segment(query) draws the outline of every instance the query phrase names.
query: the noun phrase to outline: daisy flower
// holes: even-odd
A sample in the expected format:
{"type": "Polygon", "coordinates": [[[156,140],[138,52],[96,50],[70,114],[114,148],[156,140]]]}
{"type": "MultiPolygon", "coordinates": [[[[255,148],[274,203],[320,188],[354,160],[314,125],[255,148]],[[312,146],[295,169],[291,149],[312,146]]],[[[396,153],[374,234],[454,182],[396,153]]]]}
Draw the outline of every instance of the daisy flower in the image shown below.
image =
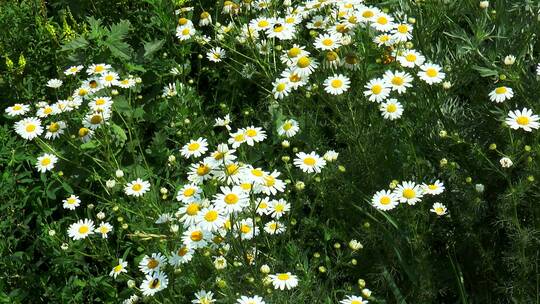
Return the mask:
{"type": "Polygon", "coordinates": [[[106,87],[110,87],[114,85],[118,81],[119,77],[120,76],[116,73],[111,71],[109,71],[102,74],[100,80],[101,84],[106,87]]]}
{"type": "Polygon", "coordinates": [[[342,301],[341,299],[340,304],[367,304],[368,302],[361,297],[359,296],[352,296],[351,295],[347,296],[342,301]]]}
{"type": "Polygon", "coordinates": [[[230,133],[230,137],[228,141],[228,143],[232,145],[233,148],[238,148],[242,143],[246,142],[246,138],[244,129],[240,129],[236,131],[238,132],[230,133]]]}
{"type": "Polygon", "coordinates": [[[75,90],[72,95],[72,96],[74,99],[79,98],[84,98],[91,94],[91,88],[86,86],[83,86],[76,89],[75,90]]]}
{"type": "Polygon", "coordinates": [[[290,84],[290,82],[288,78],[282,78],[278,79],[272,84],[273,86],[272,92],[275,99],[282,99],[290,94],[292,88],[290,84]]]}
{"type": "Polygon", "coordinates": [[[265,224],[264,229],[265,232],[271,235],[279,234],[283,233],[286,229],[285,230],[285,225],[277,221],[272,220],[272,221],[269,222],[265,224]]]}
{"type": "Polygon", "coordinates": [[[258,127],[250,126],[245,128],[245,132],[246,142],[249,146],[253,146],[254,144],[255,143],[263,141],[267,137],[265,132],[262,128],[258,127]]]}
{"type": "Polygon", "coordinates": [[[265,304],[265,302],[262,297],[256,295],[251,297],[246,296],[242,296],[238,299],[237,300],[237,304],[265,304]]]}
{"type": "Polygon", "coordinates": [[[338,53],[334,51],[328,51],[325,56],[324,59],[323,64],[324,68],[329,69],[335,69],[340,65],[341,61],[341,60],[338,53]]]}
{"type": "Polygon", "coordinates": [[[219,169],[213,171],[214,177],[219,181],[224,182],[229,185],[231,184],[238,185],[243,178],[244,180],[243,167],[238,163],[233,162],[228,164],[223,167],[219,167],[219,169]]]}
{"type": "Polygon", "coordinates": [[[426,194],[434,195],[438,195],[444,192],[445,188],[443,183],[438,180],[437,179],[434,183],[428,184],[422,184],[423,193],[426,194]]]}
{"type": "Polygon", "coordinates": [[[43,155],[37,158],[36,167],[38,171],[39,172],[44,173],[53,169],[58,159],[55,155],[44,153],[43,155]]]}
{"type": "Polygon", "coordinates": [[[106,109],[110,109],[112,106],[113,102],[111,98],[111,97],[102,96],[100,97],[96,97],[91,101],[87,104],[93,111],[97,111],[99,109],[103,110],[106,109]]]}
{"type": "Polygon", "coordinates": [[[63,134],[66,127],[66,126],[65,122],[61,121],[57,121],[59,122],[53,122],[46,127],[47,132],[46,133],[44,137],[47,139],[54,139],[58,138],[62,134],[63,134]]]}
{"type": "Polygon", "coordinates": [[[408,203],[410,205],[414,205],[422,199],[423,193],[421,186],[409,181],[405,181],[400,184],[393,192],[400,202],[404,203],[408,203]]]}
{"type": "Polygon", "coordinates": [[[294,165],[299,168],[303,171],[307,173],[320,173],[322,168],[326,165],[326,161],[314,152],[307,154],[303,152],[298,152],[294,161],[294,165]]]}
{"type": "Polygon", "coordinates": [[[367,90],[363,93],[370,101],[379,103],[383,101],[390,95],[391,89],[388,83],[381,78],[378,79],[373,79],[368,82],[369,83],[364,86],[367,90]]]}
{"type": "Polygon", "coordinates": [[[272,218],[279,219],[289,211],[290,211],[290,204],[288,203],[283,199],[278,199],[280,200],[272,200],[269,204],[268,209],[268,213],[272,218]]]}
{"type": "Polygon", "coordinates": [[[92,220],[88,219],[84,219],[70,225],[68,229],[68,236],[72,238],[74,240],[78,240],[86,238],[89,235],[94,233],[94,224],[92,220]]]}
{"type": "Polygon", "coordinates": [[[534,129],[538,129],[540,127],[539,120],[539,116],[533,114],[532,110],[525,108],[521,110],[510,111],[507,118],[506,118],[505,122],[510,128],[515,129],[522,129],[525,131],[530,132],[534,129]]]}
{"type": "Polygon", "coordinates": [[[328,93],[334,95],[339,95],[345,92],[349,89],[350,85],[350,81],[349,78],[341,74],[334,74],[334,75],[327,78],[324,82],[324,90],[328,93]]]}
{"type": "Polygon", "coordinates": [[[269,174],[264,176],[264,182],[261,186],[261,190],[264,194],[269,195],[274,195],[278,192],[283,192],[285,189],[285,184],[282,180],[277,178],[280,174],[281,173],[275,170],[273,172],[269,174]]]}
{"type": "Polygon", "coordinates": [[[51,105],[46,104],[38,108],[38,110],[36,114],[37,116],[42,118],[47,117],[53,115],[59,114],[60,113],[59,109],[54,105],[55,104],[51,105]]]}
{"type": "Polygon", "coordinates": [[[339,48],[341,45],[341,35],[323,34],[321,34],[315,39],[314,46],[316,49],[325,50],[333,50],[339,48]]]}
{"type": "Polygon", "coordinates": [[[401,117],[403,112],[403,106],[395,99],[389,99],[389,100],[383,103],[379,106],[382,116],[386,119],[393,120],[397,119],[401,117]]]}
{"type": "Polygon", "coordinates": [[[204,290],[201,290],[196,293],[195,294],[195,299],[193,300],[192,301],[193,304],[211,304],[215,302],[217,300],[213,299],[213,293],[210,291],[208,292],[204,290]]]}
{"type": "Polygon", "coordinates": [[[259,233],[259,228],[253,224],[253,219],[249,218],[248,219],[244,219],[240,221],[238,229],[240,233],[240,236],[242,240],[249,240],[258,235],[259,233]]]}
{"type": "Polygon", "coordinates": [[[110,111],[106,110],[107,111],[96,112],[92,112],[87,114],[82,122],[85,127],[94,130],[98,129],[101,126],[107,123],[107,122],[110,118],[110,111]]]}
{"type": "Polygon", "coordinates": [[[217,127],[226,127],[229,132],[231,128],[230,127],[231,119],[229,113],[222,118],[217,118],[216,117],[214,126],[217,127]]]}
{"type": "Polygon", "coordinates": [[[250,183],[261,184],[265,183],[264,182],[264,177],[270,173],[265,171],[260,168],[256,168],[250,165],[247,165],[241,169],[244,176],[244,180],[250,183]]]}
{"type": "Polygon", "coordinates": [[[414,50],[407,50],[401,53],[400,53],[396,56],[396,60],[404,67],[413,68],[416,66],[422,66],[425,61],[425,57],[421,54],[418,52],[414,50]]]}
{"type": "Polygon", "coordinates": [[[489,93],[490,100],[493,102],[500,103],[510,99],[513,98],[514,94],[512,88],[504,86],[500,86],[489,93]]]}
{"type": "Polygon", "coordinates": [[[70,196],[62,201],[63,203],[63,208],[65,209],[74,210],[79,206],[81,202],[78,196],[72,195],[70,195],[70,196]]]}
{"type": "Polygon", "coordinates": [[[407,89],[408,88],[412,87],[411,81],[412,83],[413,79],[413,78],[409,73],[405,72],[395,71],[396,72],[388,71],[384,74],[383,79],[390,85],[393,91],[397,91],[400,94],[405,93],[407,89]]]}
{"type": "Polygon", "coordinates": [[[227,187],[221,187],[221,193],[215,195],[213,201],[216,205],[216,207],[222,209],[227,215],[232,213],[236,213],[242,211],[242,209],[249,205],[249,199],[248,195],[244,193],[240,187],[235,186],[231,188],[227,187]]]}
{"type": "Polygon", "coordinates": [[[78,130],[78,135],[80,139],[84,142],[88,142],[93,136],[94,135],[94,131],[90,129],[83,127],[78,130]]]}
{"type": "Polygon", "coordinates": [[[176,29],[176,37],[181,41],[189,40],[192,37],[196,34],[196,30],[194,29],[192,25],[187,25],[185,26],[178,26],[176,29]]]}
{"type": "Polygon", "coordinates": [[[171,255],[168,260],[169,260],[169,264],[176,267],[180,266],[181,264],[188,263],[193,257],[194,251],[186,246],[182,246],[177,250],[171,253],[171,255]]]}
{"type": "Polygon", "coordinates": [[[413,26],[409,24],[403,23],[395,26],[395,27],[391,32],[392,35],[395,40],[399,42],[405,42],[412,39],[412,35],[411,33],[413,29],[413,26]]]}
{"type": "Polygon", "coordinates": [[[380,47],[384,45],[385,46],[391,46],[396,43],[396,41],[394,37],[388,34],[381,34],[374,37],[373,42],[377,44],[380,47]]]}
{"type": "Polygon", "coordinates": [[[184,232],[182,238],[183,244],[189,248],[194,249],[202,248],[206,246],[210,237],[210,233],[204,230],[198,226],[191,226],[184,232]]]}
{"type": "Polygon", "coordinates": [[[447,210],[446,206],[438,202],[435,202],[430,210],[431,212],[435,213],[439,216],[441,216],[447,214],[447,210]]]}
{"type": "Polygon", "coordinates": [[[289,272],[285,273],[277,273],[272,275],[268,275],[275,289],[286,290],[292,289],[298,285],[298,280],[297,276],[292,274],[289,272]]]}
{"type": "Polygon", "coordinates": [[[216,150],[210,154],[210,156],[205,158],[205,162],[206,161],[210,163],[215,167],[222,165],[225,165],[230,163],[236,159],[236,156],[234,155],[235,149],[229,149],[228,145],[223,143],[218,145],[216,150]]]}
{"type": "Polygon", "coordinates": [[[65,75],[75,75],[81,71],[84,67],[85,66],[79,65],[75,66],[72,66],[66,69],[64,72],[65,75]]]}
{"type": "Polygon", "coordinates": [[[108,233],[112,231],[113,230],[113,226],[110,224],[106,222],[103,223],[102,223],[95,229],[95,233],[100,233],[103,239],[104,238],[108,238],[108,233]]]}
{"type": "Polygon", "coordinates": [[[442,82],[442,81],[445,77],[445,73],[440,71],[442,68],[438,65],[429,63],[421,65],[420,67],[421,71],[418,72],[418,76],[423,80],[430,85],[442,82]]]}
{"type": "Polygon", "coordinates": [[[387,32],[391,30],[396,26],[393,22],[394,19],[389,15],[381,12],[376,16],[371,24],[372,27],[379,31],[383,32],[387,32]]]}
{"type": "Polygon", "coordinates": [[[211,174],[213,166],[206,160],[201,161],[203,162],[195,163],[190,165],[190,170],[188,173],[188,180],[193,183],[197,184],[201,184],[205,180],[209,179],[213,176],[211,174]]]}
{"type": "Polygon", "coordinates": [[[199,202],[191,202],[179,208],[178,212],[182,215],[179,221],[183,223],[185,228],[196,224],[201,207],[199,202]]]}
{"type": "Polygon", "coordinates": [[[264,17],[260,17],[256,19],[250,21],[249,26],[249,27],[254,29],[257,31],[265,31],[273,26],[274,20],[271,18],[264,17]]]}
{"type": "Polygon", "coordinates": [[[129,183],[125,186],[124,191],[127,195],[132,196],[139,197],[145,194],[150,188],[150,183],[139,178],[137,178],[137,179],[129,183]]]}
{"type": "Polygon", "coordinates": [[[256,212],[257,214],[262,216],[263,215],[267,215],[269,212],[269,206],[270,198],[268,197],[264,198],[260,198],[257,200],[256,207],[257,205],[256,212]]]}
{"type": "Polygon", "coordinates": [[[199,26],[206,26],[211,24],[212,23],[212,19],[210,13],[205,11],[203,11],[200,15],[199,26]]]}
{"type": "Polygon", "coordinates": [[[30,109],[30,106],[28,105],[17,103],[12,106],[5,109],[5,113],[6,112],[8,116],[14,117],[19,115],[23,115],[27,113],[30,109]]]}
{"type": "Polygon", "coordinates": [[[359,21],[364,23],[373,22],[374,20],[380,12],[379,8],[364,6],[358,10],[359,21]]]}
{"type": "Polygon", "coordinates": [[[226,57],[226,55],[225,50],[219,47],[214,47],[208,51],[206,55],[208,59],[209,60],[213,62],[218,62],[222,61],[222,59],[226,57]]]}
{"type": "Polygon", "coordinates": [[[513,163],[511,159],[507,157],[502,157],[504,158],[501,158],[499,162],[500,162],[500,165],[504,168],[509,168],[514,165],[513,164],[513,163]]]}
{"type": "Polygon", "coordinates": [[[127,269],[126,268],[128,264],[127,261],[122,260],[124,259],[119,259],[118,262],[118,264],[114,267],[113,268],[109,274],[109,276],[110,276],[116,279],[119,274],[122,273],[127,273],[127,269]]]}
{"type": "Polygon", "coordinates": [[[394,194],[390,191],[386,190],[382,190],[375,193],[371,201],[371,204],[376,208],[380,210],[385,210],[383,211],[394,209],[399,203],[398,199],[395,194],[394,194]]]}
{"type": "Polygon", "coordinates": [[[280,136],[286,136],[286,137],[290,138],[297,134],[300,129],[297,121],[293,119],[290,119],[286,120],[279,126],[277,131],[280,136]]]}
{"type": "Polygon", "coordinates": [[[200,195],[202,192],[202,190],[198,185],[194,184],[185,184],[178,192],[176,198],[179,201],[185,203],[191,203],[191,202],[200,200],[200,195]]]}
{"type": "Polygon", "coordinates": [[[318,67],[318,63],[315,59],[311,58],[307,55],[298,58],[294,63],[294,70],[299,76],[304,77],[302,76],[307,76],[313,73],[314,70],[318,67]]]}
{"type": "Polygon", "coordinates": [[[120,80],[118,80],[113,84],[119,87],[127,89],[128,88],[130,88],[136,85],[136,80],[131,77],[128,78],[120,80]]]}
{"type": "Polygon", "coordinates": [[[323,159],[327,161],[328,162],[332,162],[336,161],[339,155],[340,154],[333,150],[329,150],[323,155],[323,159]]]}
{"type": "Polygon", "coordinates": [[[145,280],[141,283],[140,288],[144,296],[152,296],[156,293],[166,288],[168,284],[168,278],[166,274],[159,271],[151,274],[146,275],[145,280]]]}
{"type": "Polygon", "coordinates": [[[145,274],[152,274],[156,272],[159,272],[160,268],[165,266],[167,262],[167,260],[165,256],[158,252],[159,253],[153,253],[149,256],[145,255],[141,261],[140,261],[138,266],[139,270],[145,274]]]}
{"type": "Polygon", "coordinates": [[[88,67],[86,71],[87,74],[89,75],[93,75],[97,74],[100,75],[106,72],[110,69],[111,69],[111,66],[112,65],[100,63],[102,64],[93,64],[88,67]]]}
{"type": "Polygon", "coordinates": [[[207,140],[204,138],[200,137],[196,140],[190,140],[190,142],[183,146],[181,150],[181,154],[186,158],[188,158],[192,157],[197,158],[206,153],[208,145],[207,140]]]}
{"type": "Polygon", "coordinates": [[[288,65],[294,65],[294,62],[299,58],[303,56],[308,56],[309,52],[305,51],[305,47],[296,44],[292,44],[294,45],[289,49],[284,51],[280,57],[281,62],[288,65]]]}
{"type": "Polygon", "coordinates": [[[46,86],[51,88],[56,89],[62,86],[63,82],[61,80],[57,79],[51,79],[47,82],[46,86]]]}
{"type": "Polygon", "coordinates": [[[295,34],[295,30],[294,25],[285,23],[284,24],[283,20],[277,20],[272,27],[266,29],[266,33],[268,38],[276,38],[280,40],[289,40],[293,39],[295,34]]]}
{"type": "Polygon", "coordinates": [[[219,209],[210,206],[209,208],[206,208],[198,212],[197,218],[197,222],[200,227],[205,230],[211,232],[219,230],[223,225],[227,219],[223,215],[219,209]]]}

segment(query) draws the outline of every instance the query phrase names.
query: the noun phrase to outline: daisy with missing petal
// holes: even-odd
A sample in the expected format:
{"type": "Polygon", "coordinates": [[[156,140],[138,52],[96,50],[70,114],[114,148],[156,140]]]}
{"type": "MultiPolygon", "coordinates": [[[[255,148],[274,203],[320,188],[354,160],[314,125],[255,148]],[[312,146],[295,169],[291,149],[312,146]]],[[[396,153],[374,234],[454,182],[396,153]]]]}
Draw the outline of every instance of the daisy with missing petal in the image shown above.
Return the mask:
{"type": "Polygon", "coordinates": [[[285,189],[285,184],[282,180],[277,178],[280,174],[281,173],[275,170],[273,172],[269,174],[264,176],[264,182],[261,186],[261,190],[264,194],[269,195],[274,195],[278,192],[283,192],[285,189]]]}
{"type": "Polygon", "coordinates": [[[378,79],[373,79],[368,82],[369,83],[364,86],[367,90],[363,93],[370,101],[379,103],[383,101],[390,95],[391,89],[388,83],[381,78],[378,79]]]}
{"type": "Polygon", "coordinates": [[[36,114],[37,116],[42,118],[47,117],[53,115],[59,114],[60,112],[60,110],[54,105],[55,104],[51,105],[45,103],[44,105],[39,107],[36,114]]]}
{"type": "Polygon", "coordinates": [[[290,138],[297,134],[300,129],[297,121],[293,119],[289,119],[285,121],[278,128],[278,134],[281,136],[285,136],[289,138],[290,138]]]}
{"type": "Polygon", "coordinates": [[[207,140],[204,138],[200,137],[196,140],[190,140],[190,142],[183,146],[181,150],[181,154],[186,158],[188,158],[192,157],[197,158],[206,153],[208,145],[207,140]]]}
{"type": "Polygon", "coordinates": [[[193,257],[194,251],[186,246],[182,246],[177,250],[171,253],[171,255],[169,258],[169,264],[175,267],[177,267],[181,265],[181,264],[188,263],[193,257]]]}
{"type": "Polygon", "coordinates": [[[63,134],[66,127],[66,126],[65,122],[61,121],[57,121],[59,122],[53,122],[46,127],[47,132],[46,133],[44,137],[47,139],[54,139],[58,138],[62,134],[63,134]]]}
{"type": "Polygon", "coordinates": [[[395,99],[389,99],[389,100],[385,102],[380,105],[380,109],[382,116],[386,119],[393,120],[397,119],[401,117],[403,113],[403,106],[395,99]]]}
{"type": "Polygon", "coordinates": [[[113,230],[113,226],[110,224],[106,222],[102,222],[95,230],[95,233],[97,233],[101,234],[102,238],[108,238],[108,233],[112,231],[113,230]]]}
{"type": "Polygon", "coordinates": [[[98,129],[101,126],[107,123],[107,122],[110,118],[110,112],[111,111],[107,110],[106,111],[96,112],[91,112],[87,114],[82,122],[85,127],[94,130],[98,129]]]}
{"type": "Polygon", "coordinates": [[[394,39],[399,42],[405,42],[412,39],[412,35],[411,33],[413,29],[413,26],[409,24],[403,23],[395,26],[395,27],[391,32],[394,39]]]}
{"type": "Polygon", "coordinates": [[[181,41],[189,40],[192,37],[196,34],[196,30],[194,29],[192,25],[187,25],[185,26],[178,26],[176,29],[176,37],[181,41]]]}
{"type": "Polygon", "coordinates": [[[289,65],[293,65],[295,61],[299,58],[303,56],[308,56],[309,52],[305,51],[305,47],[295,44],[293,44],[293,45],[290,49],[286,50],[285,49],[283,53],[280,57],[280,60],[285,64],[289,65]]]}
{"type": "Polygon", "coordinates": [[[340,301],[340,304],[368,304],[368,301],[364,300],[362,297],[358,296],[352,296],[350,295],[340,301]]]}
{"type": "Polygon", "coordinates": [[[199,201],[201,196],[202,190],[198,185],[194,184],[185,184],[178,192],[176,198],[179,201],[185,203],[190,203],[194,201],[199,201]]]}
{"type": "Polygon", "coordinates": [[[162,255],[162,254],[158,252],[159,253],[152,253],[151,256],[145,255],[141,261],[140,262],[138,267],[140,271],[146,274],[151,274],[159,271],[161,267],[163,267],[166,265],[167,261],[166,257],[162,255]]]}
{"type": "Polygon", "coordinates": [[[240,221],[238,228],[240,236],[242,240],[249,240],[258,235],[259,233],[259,228],[253,224],[253,219],[249,218],[250,219],[244,219],[240,221]]]}
{"type": "Polygon", "coordinates": [[[128,78],[120,80],[118,80],[113,84],[117,86],[125,89],[130,88],[136,85],[136,80],[131,77],[128,78]]]}
{"type": "Polygon", "coordinates": [[[51,154],[46,153],[41,156],[37,158],[36,167],[38,171],[39,172],[44,173],[44,172],[52,170],[58,159],[56,156],[51,154]]]}
{"type": "Polygon", "coordinates": [[[202,248],[206,246],[210,237],[210,233],[198,226],[191,226],[184,232],[182,238],[183,244],[189,248],[194,249],[202,248]]]}
{"type": "Polygon", "coordinates": [[[272,275],[268,275],[275,289],[284,290],[288,290],[293,288],[297,286],[298,284],[298,280],[297,276],[292,274],[289,272],[285,273],[277,273],[272,275]]]}
{"type": "Polygon", "coordinates": [[[438,202],[435,202],[430,210],[430,211],[440,216],[447,214],[447,210],[446,206],[438,202]]]}
{"type": "Polygon", "coordinates": [[[445,73],[440,71],[443,69],[438,65],[429,63],[427,63],[421,66],[420,67],[421,71],[418,72],[418,76],[423,80],[430,85],[442,82],[442,81],[445,77],[445,73]]]}
{"type": "Polygon", "coordinates": [[[127,195],[132,196],[139,197],[145,194],[150,188],[150,183],[139,178],[137,178],[137,179],[129,183],[125,186],[124,191],[127,195]]]}
{"type": "Polygon", "coordinates": [[[204,290],[201,290],[194,294],[196,299],[192,300],[192,303],[195,304],[211,304],[217,301],[214,299],[213,298],[214,293],[210,291],[208,292],[204,290]]]}
{"type": "Polygon", "coordinates": [[[326,161],[321,157],[314,152],[307,154],[303,152],[297,153],[294,161],[294,165],[299,168],[303,171],[307,173],[320,173],[322,168],[326,165],[326,161]]]}
{"type": "Polygon", "coordinates": [[[227,187],[221,187],[221,193],[216,194],[213,201],[218,209],[223,210],[226,215],[239,212],[249,205],[249,197],[239,186],[235,186],[231,188],[227,187]]]}
{"type": "Polygon", "coordinates": [[[168,278],[166,274],[158,271],[150,275],[146,275],[145,280],[141,283],[140,288],[144,296],[152,296],[158,292],[166,288],[168,284],[168,278]]]}
{"type": "Polygon", "coordinates": [[[393,194],[397,197],[399,201],[403,203],[407,203],[410,205],[414,205],[422,199],[423,193],[421,186],[413,182],[409,181],[404,181],[394,190],[393,194]]]}
{"type": "Polygon", "coordinates": [[[245,132],[246,142],[249,146],[253,146],[255,144],[253,143],[262,142],[267,137],[265,132],[262,128],[258,127],[250,126],[245,128],[245,132]]]}
{"type": "Polygon", "coordinates": [[[307,55],[298,58],[294,63],[294,70],[298,75],[302,77],[311,75],[316,68],[318,67],[318,63],[315,59],[311,58],[307,55]]]}
{"type": "Polygon", "coordinates": [[[223,143],[218,145],[216,150],[210,154],[210,156],[205,158],[205,162],[206,161],[210,163],[214,166],[216,167],[221,165],[225,165],[230,163],[236,159],[236,157],[234,154],[236,150],[234,149],[229,149],[228,145],[223,143]]]}
{"type": "Polygon", "coordinates": [[[230,114],[226,114],[223,118],[216,118],[215,121],[214,127],[226,127],[226,128],[229,132],[231,129],[230,125],[231,121],[230,114]]]}
{"type": "Polygon", "coordinates": [[[83,239],[90,235],[94,233],[94,224],[92,220],[88,219],[84,219],[70,225],[68,229],[68,236],[72,238],[74,240],[78,240],[83,239]]]}
{"type": "Polygon", "coordinates": [[[539,116],[533,114],[532,110],[525,108],[521,110],[510,111],[505,121],[508,126],[513,129],[522,129],[525,131],[530,132],[534,129],[538,129],[540,127],[539,120],[539,116]]]}
{"type": "Polygon", "coordinates": [[[65,75],[75,75],[81,71],[84,67],[85,66],[79,65],[77,66],[72,66],[66,69],[64,72],[65,75]]]}
{"type": "Polygon", "coordinates": [[[208,59],[209,60],[213,62],[220,62],[226,57],[226,53],[225,52],[222,48],[218,47],[214,47],[208,51],[206,55],[208,59]]]}
{"type": "Polygon", "coordinates": [[[126,268],[128,264],[127,261],[122,260],[124,259],[119,259],[118,262],[118,264],[114,267],[113,268],[109,274],[109,276],[110,276],[116,279],[119,274],[122,273],[127,273],[127,269],[126,268]]]}
{"type": "Polygon", "coordinates": [[[214,177],[219,181],[224,182],[229,185],[231,184],[236,185],[240,184],[240,183],[244,178],[243,170],[243,166],[238,163],[231,162],[227,165],[218,167],[218,169],[214,170],[213,173],[214,177]]]}
{"type": "Polygon", "coordinates": [[[87,105],[94,111],[109,109],[112,107],[113,102],[111,98],[112,97],[100,96],[101,97],[96,97],[91,101],[87,105]]]}
{"type": "Polygon", "coordinates": [[[288,203],[283,199],[278,199],[280,200],[272,200],[269,204],[268,209],[268,213],[272,218],[279,219],[289,211],[290,211],[290,204],[288,203]]]}
{"type": "Polygon", "coordinates": [[[56,89],[62,86],[63,82],[61,80],[57,79],[51,79],[47,82],[46,86],[51,88],[56,89]]]}
{"type": "Polygon", "coordinates": [[[257,200],[256,207],[256,213],[261,216],[263,215],[267,215],[269,212],[269,210],[270,198],[268,197],[264,198],[260,198],[257,200]]]}
{"type": "Polygon", "coordinates": [[[63,208],[65,209],[74,210],[79,206],[81,202],[78,196],[72,195],[70,195],[70,196],[62,201],[63,203],[63,208]]]}
{"type": "Polygon", "coordinates": [[[205,230],[211,232],[219,230],[223,225],[225,223],[226,219],[220,210],[212,206],[204,209],[199,212],[197,222],[200,227],[205,230]]]}
{"type": "Polygon", "coordinates": [[[12,106],[5,109],[5,113],[6,112],[8,116],[14,117],[19,115],[23,115],[27,113],[30,109],[29,105],[28,105],[17,103],[12,106]]]}
{"type": "Polygon", "coordinates": [[[251,297],[246,296],[242,296],[238,299],[237,300],[237,304],[265,304],[265,302],[262,297],[256,295],[251,297]]]}
{"type": "Polygon", "coordinates": [[[228,141],[229,145],[230,143],[234,149],[238,148],[241,144],[245,143],[246,141],[245,131],[242,129],[240,129],[233,133],[230,133],[230,137],[228,141]]]}
{"type": "Polygon", "coordinates": [[[184,228],[195,225],[196,224],[199,217],[198,216],[200,212],[201,206],[200,202],[194,201],[189,203],[188,203],[183,206],[179,208],[178,212],[181,216],[182,217],[178,220],[184,224],[184,228]]]}
{"type": "Polygon", "coordinates": [[[425,57],[421,54],[418,52],[414,50],[409,50],[396,54],[396,60],[404,67],[413,68],[416,66],[421,66],[425,61],[425,57]]]}
{"type": "Polygon", "coordinates": [[[510,99],[513,98],[514,94],[512,88],[504,86],[500,86],[489,93],[490,100],[493,102],[500,103],[510,99]]]}
{"type": "Polygon", "coordinates": [[[398,198],[390,191],[386,190],[382,190],[375,193],[371,201],[371,204],[376,208],[380,210],[385,210],[383,211],[394,209],[399,203],[398,198]]]}
{"type": "Polygon", "coordinates": [[[384,45],[385,46],[392,46],[396,42],[394,37],[388,34],[379,34],[381,35],[377,35],[373,40],[373,42],[377,44],[380,47],[384,45]]]}
{"type": "Polygon", "coordinates": [[[288,78],[281,78],[277,80],[273,83],[273,87],[272,92],[275,99],[279,99],[280,100],[289,95],[291,91],[292,87],[291,88],[290,82],[288,78]]]}
{"type": "Polygon", "coordinates": [[[438,195],[444,192],[445,188],[443,183],[438,180],[436,180],[436,181],[430,184],[422,184],[423,193],[425,194],[434,195],[438,195]]]}
{"type": "Polygon", "coordinates": [[[324,82],[324,90],[328,93],[334,95],[339,95],[345,92],[349,89],[350,85],[350,81],[349,78],[341,74],[334,74],[334,75],[327,78],[324,82]]]}
{"type": "Polygon", "coordinates": [[[285,225],[277,221],[272,220],[272,221],[269,222],[265,224],[264,229],[265,232],[271,235],[279,234],[283,233],[286,229],[285,230],[285,225]]]}
{"type": "Polygon", "coordinates": [[[314,46],[316,49],[325,50],[333,50],[339,48],[341,45],[341,35],[323,34],[321,34],[315,39],[314,46]]]}
{"type": "Polygon", "coordinates": [[[408,88],[412,87],[411,81],[412,83],[413,79],[413,78],[409,73],[397,71],[393,72],[391,71],[387,71],[384,75],[384,79],[391,87],[393,91],[396,91],[400,94],[405,93],[407,89],[408,88]]]}

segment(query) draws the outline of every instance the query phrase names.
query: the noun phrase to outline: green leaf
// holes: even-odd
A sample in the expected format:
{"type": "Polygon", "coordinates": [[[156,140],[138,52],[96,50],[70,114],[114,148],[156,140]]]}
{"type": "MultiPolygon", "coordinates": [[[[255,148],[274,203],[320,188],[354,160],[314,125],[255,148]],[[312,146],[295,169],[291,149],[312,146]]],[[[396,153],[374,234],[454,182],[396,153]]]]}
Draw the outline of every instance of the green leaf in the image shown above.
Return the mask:
{"type": "Polygon", "coordinates": [[[127,136],[124,130],[119,126],[115,124],[111,124],[111,128],[113,133],[122,141],[126,141],[127,140],[127,136]]]}
{"type": "Polygon", "coordinates": [[[61,51],[71,51],[76,50],[82,48],[86,48],[89,44],[89,42],[84,38],[85,37],[79,36],[75,38],[68,43],[62,46],[61,51]]]}
{"type": "Polygon", "coordinates": [[[477,66],[473,66],[472,68],[478,71],[482,77],[490,77],[497,76],[500,74],[495,70],[494,70],[484,67],[477,66]]]}
{"type": "Polygon", "coordinates": [[[163,47],[165,40],[161,39],[157,39],[159,40],[149,41],[144,43],[144,48],[145,52],[143,56],[146,57],[151,57],[152,55],[163,47]]]}
{"type": "Polygon", "coordinates": [[[80,148],[84,150],[93,149],[97,147],[99,145],[97,141],[93,141],[91,140],[87,142],[80,145],[80,148]]]}

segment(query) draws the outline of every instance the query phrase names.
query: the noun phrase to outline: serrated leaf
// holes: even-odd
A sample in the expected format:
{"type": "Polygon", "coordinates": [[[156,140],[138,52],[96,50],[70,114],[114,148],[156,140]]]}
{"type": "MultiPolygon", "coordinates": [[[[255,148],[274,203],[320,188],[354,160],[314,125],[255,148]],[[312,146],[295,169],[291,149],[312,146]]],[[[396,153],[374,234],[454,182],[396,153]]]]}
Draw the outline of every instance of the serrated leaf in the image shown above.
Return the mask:
{"type": "Polygon", "coordinates": [[[125,141],[127,140],[127,136],[124,130],[119,126],[115,124],[111,124],[111,128],[113,132],[121,141],[125,141]]]}
{"type": "Polygon", "coordinates": [[[149,57],[153,55],[156,52],[161,49],[164,44],[165,40],[161,39],[157,39],[159,40],[149,41],[144,43],[144,48],[145,52],[143,56],[145,57],[149,57]]]}
{"type": "Polygon", "coordinates": [[[66,44],[63,45],[61,49],[61,51],[69,51],[76,50],[81,48],[85,48],[87,47],[89,43],[88,42],[84,37],[80,36],[78,36],[66,44]]]}

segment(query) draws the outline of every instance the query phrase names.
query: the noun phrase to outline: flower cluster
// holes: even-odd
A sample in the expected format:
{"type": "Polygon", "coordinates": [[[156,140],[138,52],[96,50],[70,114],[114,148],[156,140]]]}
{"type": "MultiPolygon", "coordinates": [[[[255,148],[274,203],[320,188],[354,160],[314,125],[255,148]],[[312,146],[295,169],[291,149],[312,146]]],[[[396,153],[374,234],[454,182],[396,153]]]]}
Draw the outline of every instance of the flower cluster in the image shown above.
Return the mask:
{"type": "MultiPolygon", "coordinates": [[[[426,183],[418,184],[412,181],[405,181],[399,184],[395,180],[391,185],[392,190],[380,190],[374,194],[371,200],[371,205],[378,209],[385,211],[394,209],[401,203],[406,203],[410,205],[414,205],[422,200],[425,195],[438,195],[444,192],[445,188],[444,184],[441,181],[437,180],[435,182],[427,184],[426,183]]],[[[435,203],[433,208],[438,215],[444,215],[446,212],[446,207],[439,203],[435,203]]]]}

